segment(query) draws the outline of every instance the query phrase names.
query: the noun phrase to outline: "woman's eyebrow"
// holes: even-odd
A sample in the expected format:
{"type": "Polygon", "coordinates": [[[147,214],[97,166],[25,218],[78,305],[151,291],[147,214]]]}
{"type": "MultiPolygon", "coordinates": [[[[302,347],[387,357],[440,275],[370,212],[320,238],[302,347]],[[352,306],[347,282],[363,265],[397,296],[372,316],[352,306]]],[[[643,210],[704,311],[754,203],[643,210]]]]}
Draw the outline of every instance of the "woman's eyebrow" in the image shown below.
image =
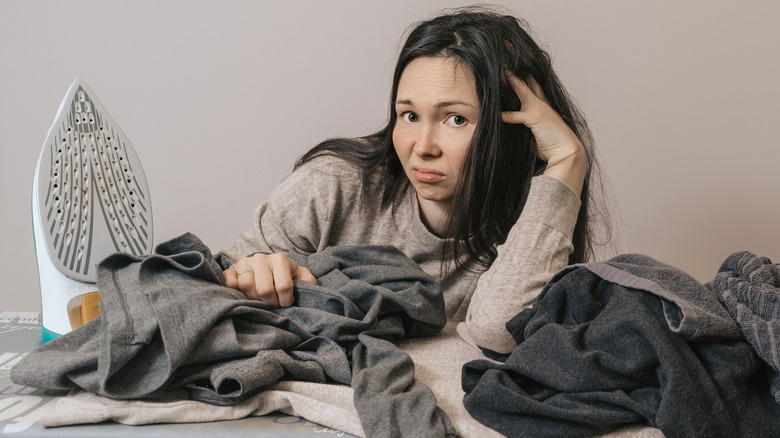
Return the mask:
{"type": "Polygon", "coordinates": [[[436,106],[440,108],[457,105],[462,105],[471,107],[479,109],[478,108],[478,106],[473,105],[473,104],[461,101],[445,101],[437,104],[436,106]]]}
{"type": "MultiPolygon", "coordinates": [[[[440,108],[457,105],[462,105],[472,107],[478,109],[478,106],[466,102],[460,101],[444,101],[436,104],[436,107],[440,108]]],[[[396,105],[414,105],[412,101],[408,99],[402,99],[395,102],[396,105]]]]}

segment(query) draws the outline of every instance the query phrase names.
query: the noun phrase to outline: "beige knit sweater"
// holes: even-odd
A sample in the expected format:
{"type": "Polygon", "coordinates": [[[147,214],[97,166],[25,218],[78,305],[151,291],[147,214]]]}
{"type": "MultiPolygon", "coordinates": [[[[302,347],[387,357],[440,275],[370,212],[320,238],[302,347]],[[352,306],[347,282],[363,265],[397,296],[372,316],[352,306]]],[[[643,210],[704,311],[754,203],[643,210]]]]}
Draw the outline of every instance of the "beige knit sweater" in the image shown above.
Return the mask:
{"type": "Polygon", "coordinates": [[[554,177],[540,176],[533,179],[527,203],[519,219],[510,232],[505,243],[498,247],[498,256],[490,268],[464,274],[455,271],[453,263],[442,265],[442,250],[445,240],[432,234],[422,222],[417,198],[412,188],[397,200],[393,209],[381,212],[381,175],[376,175],[372,186],[364,187],[359,169],[341,159],[330,156],[321,156],[311,161],[291,174],[255,212],[252,229],[240,235],[233,247],[223,252],[235,261],[254,252],[280,252],[295,251],[311,253],[336,245],[379,244],[396,246],[438,280],[443,292],[448,320],[463,323],[457,331],[467,342],[501,353],[509,353],[515,345],[504,324],[523,309],[532,305],[549,278],[566,265],[573,247],[570,241],[581,202],[575,193],[554,177]]]}

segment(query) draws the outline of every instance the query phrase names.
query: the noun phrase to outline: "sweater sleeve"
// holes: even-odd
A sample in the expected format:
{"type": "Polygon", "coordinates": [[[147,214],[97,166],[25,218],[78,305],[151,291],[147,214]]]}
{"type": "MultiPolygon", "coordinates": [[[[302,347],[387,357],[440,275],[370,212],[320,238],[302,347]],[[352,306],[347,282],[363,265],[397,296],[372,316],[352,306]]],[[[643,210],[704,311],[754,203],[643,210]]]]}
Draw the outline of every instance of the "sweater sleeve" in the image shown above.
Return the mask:
{"type": "Polygon", "coordinates": [[[349,169],[332,157],[317,157],[295,171],[282,182],[274,191],[270,199],[259,206],[254,213],[252,228],[238,236],[232,247],[219,253],[228,257],[234,262],[241,258],[257,252],[272,253],[294,251],[306,254],[310,254],[325,248],[329,239],[332,209],[333,204],[341,201],[344,196],[354,197],[354,188],[346,187],[340,182],[349,180],[339,176],[349,169]]]}
{"type": "Polygon", "coordinates": [[[522,310],[533,305],[544,286],[553,275],[568,264],[568,258],[573,250],[572,237],[581,202],[575,193],[559,180],[548,176],[540,176],[533,179],[527,202],[517,222],[510,231],[505,242],[497,248],[497,257],[491,266],[479,279],[464,322],[466,330],[459,326],[459,332],[470,337],[470,341],[481,347],[500,353],[510,353],[516,345],[505,326],[506,322],[522,310]]]}

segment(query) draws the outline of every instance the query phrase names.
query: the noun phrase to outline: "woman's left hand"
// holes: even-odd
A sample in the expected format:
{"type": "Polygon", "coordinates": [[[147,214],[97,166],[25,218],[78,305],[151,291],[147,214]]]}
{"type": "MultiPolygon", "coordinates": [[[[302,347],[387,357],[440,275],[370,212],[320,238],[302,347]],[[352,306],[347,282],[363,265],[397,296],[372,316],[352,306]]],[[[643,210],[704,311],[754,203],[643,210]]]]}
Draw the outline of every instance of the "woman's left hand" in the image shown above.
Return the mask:
{"type": "Polygon", "coordinates": [[[535,80],[531,77],[524,81],[508,71],[507,77],[521,102],[521,111],[502,111],[502,119],[505,123],[522,124],[530,129],[535,138],[537,146],[537,156],[548,164],[544,174],[555,177],[560,180],[580,196],[587,167],[587,161],[584,148],[581,142],[556,111],[548,104],[541,88],[535,80]]]}

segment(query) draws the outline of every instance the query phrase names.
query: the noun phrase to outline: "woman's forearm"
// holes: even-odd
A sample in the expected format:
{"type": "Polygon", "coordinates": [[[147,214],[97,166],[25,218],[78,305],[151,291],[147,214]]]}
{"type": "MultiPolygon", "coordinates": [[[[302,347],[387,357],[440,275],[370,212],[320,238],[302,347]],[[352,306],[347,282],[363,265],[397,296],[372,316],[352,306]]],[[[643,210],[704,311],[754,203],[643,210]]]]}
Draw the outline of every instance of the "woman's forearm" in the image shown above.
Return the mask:
{"type": "Polygon", "coordinates": [[[518,221],[510,232],[505,243],[498,247],[498,256],[489,269],[481,276],[471,301],[465,322],[469,335],[478,346],[500,353],[509,353],[516,344],[504,325],[522,310],[533,305],[544,286],[553,275],[568,264],[568,257],[573,250],[572,236],[580,205],[579,196],[557,178],[545,175],[534,179],[528,201],[518,221]]]}

